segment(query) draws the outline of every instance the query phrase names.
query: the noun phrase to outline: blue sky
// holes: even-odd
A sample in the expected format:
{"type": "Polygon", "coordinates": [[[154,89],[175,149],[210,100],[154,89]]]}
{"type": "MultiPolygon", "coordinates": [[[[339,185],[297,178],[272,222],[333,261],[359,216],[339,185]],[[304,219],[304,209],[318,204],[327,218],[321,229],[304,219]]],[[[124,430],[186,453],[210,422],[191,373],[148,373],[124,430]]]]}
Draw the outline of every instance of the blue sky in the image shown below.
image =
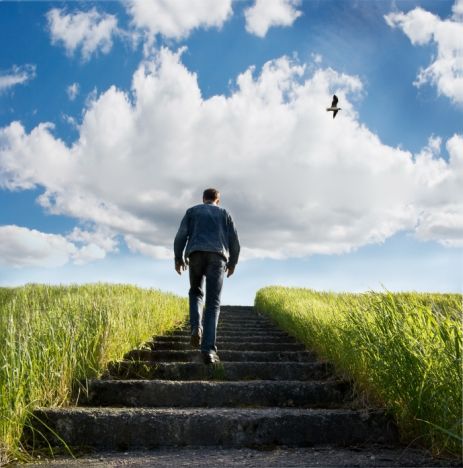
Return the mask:
{"type": "Polygon", "coordinates": [[[368,289],[460,291],[463,277],[463,215],[461,190],[463,178],[463,1],[325,1],[269,0],[263,1],[200,0],[196,2],[147,0],[120,2],[87,2],[0,1],[0,285],[16,285],[31,282],[65,283],[95,281],[128,282],[187,294],[187,276],[177,277],[172,262],[172,240],[185,209],[199,202],[203,187],[215,186],[222,191],[222,203],[235,218],[243,248],[236,274],[225,282],[223,303],[252,303],[256,289],[272,283],[332,290],[364,291],[368,289]],[[325,110],[336,92],[342,109],[334,121],[325,110]]]}

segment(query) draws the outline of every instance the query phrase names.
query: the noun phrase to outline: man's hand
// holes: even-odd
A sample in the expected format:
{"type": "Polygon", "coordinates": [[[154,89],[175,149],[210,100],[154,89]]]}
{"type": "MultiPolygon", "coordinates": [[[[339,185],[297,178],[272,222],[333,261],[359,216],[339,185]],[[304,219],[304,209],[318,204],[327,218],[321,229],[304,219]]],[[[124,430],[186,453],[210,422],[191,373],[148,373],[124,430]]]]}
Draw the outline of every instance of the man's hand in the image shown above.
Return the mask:
{"type": "Polygon", "coordinates": [[[187,265],[182,259],[180,260],[175,260],[175,269],[178,274],[181,275],[182,271],[184,271],[187,269],[187,265]]]}
{"type": "Polygon", "coordinates": [[[228,264],[226,268],[227,274],[227,278],[231,276],[232,275],[233,275],[235,268],[235,266],[228,266],[228,264]]]}

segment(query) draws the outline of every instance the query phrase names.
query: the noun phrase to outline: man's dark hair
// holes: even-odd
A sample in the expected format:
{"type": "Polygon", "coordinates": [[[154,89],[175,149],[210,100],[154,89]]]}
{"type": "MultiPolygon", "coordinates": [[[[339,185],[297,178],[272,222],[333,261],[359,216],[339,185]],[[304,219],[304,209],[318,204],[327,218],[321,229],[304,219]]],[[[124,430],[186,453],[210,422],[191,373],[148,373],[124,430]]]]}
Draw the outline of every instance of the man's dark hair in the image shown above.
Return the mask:
{"type": "Polygon", "coordinates": [[[214,201],[220,198],[220,192],[217,190],[213,188],[209,188],[203,191],[203,199],[206,201],[214,201]]]}

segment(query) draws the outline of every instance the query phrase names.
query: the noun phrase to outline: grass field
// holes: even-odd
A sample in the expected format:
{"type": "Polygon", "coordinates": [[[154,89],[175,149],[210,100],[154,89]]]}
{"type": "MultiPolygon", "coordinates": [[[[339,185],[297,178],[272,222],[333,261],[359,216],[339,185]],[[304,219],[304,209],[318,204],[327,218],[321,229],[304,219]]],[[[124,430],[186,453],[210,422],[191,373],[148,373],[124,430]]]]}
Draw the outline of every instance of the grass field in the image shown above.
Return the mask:
{"type": "Polygon", "coordinates": [[[373,292],[356,294],[321,292],[305,289],[277,287],[268,287],[257,291],[255,305],[261,311],[270,315],[280,326],[318,352],[320,356],[333,362],[340,373],[355,380],[357,393],[368,403],[379,404],[389,409],[395,417],[405,441],[415,440],[432,449],[434,455],[450,454],[461,458],[462,448],[462,294],[380,293],[373,292]]]}
{"type": "Polygon", "coordinates": [[[35,406],[57,406],[69,404],[73,388],[78,379],[98,376],[110,360],[122,358],[123,354],[157,334],[161,334],[174,327],[186,318],[188,311],[186,299],[155,290],[148,290],[126,285],[97,284],[78,286],[49,286],[33,284],[18,288],[0,288],[0,463],[16,457],[23,458],[20,438],[26,419],[35,406]]]}

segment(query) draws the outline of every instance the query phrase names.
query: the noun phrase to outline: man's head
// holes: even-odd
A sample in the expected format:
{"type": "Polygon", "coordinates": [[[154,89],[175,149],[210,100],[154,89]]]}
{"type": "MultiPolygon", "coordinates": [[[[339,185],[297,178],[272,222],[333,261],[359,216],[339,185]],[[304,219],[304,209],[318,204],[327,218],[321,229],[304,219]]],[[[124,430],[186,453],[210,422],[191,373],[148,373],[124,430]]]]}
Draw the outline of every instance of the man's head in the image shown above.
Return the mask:
{"type": "Polygon", "coordinates": [[[219,204],[220,200],[220,192],[217,190],[213,188],[209,188],[203,191],[203,202],[206,203],[210,203],[219,204]]]}

